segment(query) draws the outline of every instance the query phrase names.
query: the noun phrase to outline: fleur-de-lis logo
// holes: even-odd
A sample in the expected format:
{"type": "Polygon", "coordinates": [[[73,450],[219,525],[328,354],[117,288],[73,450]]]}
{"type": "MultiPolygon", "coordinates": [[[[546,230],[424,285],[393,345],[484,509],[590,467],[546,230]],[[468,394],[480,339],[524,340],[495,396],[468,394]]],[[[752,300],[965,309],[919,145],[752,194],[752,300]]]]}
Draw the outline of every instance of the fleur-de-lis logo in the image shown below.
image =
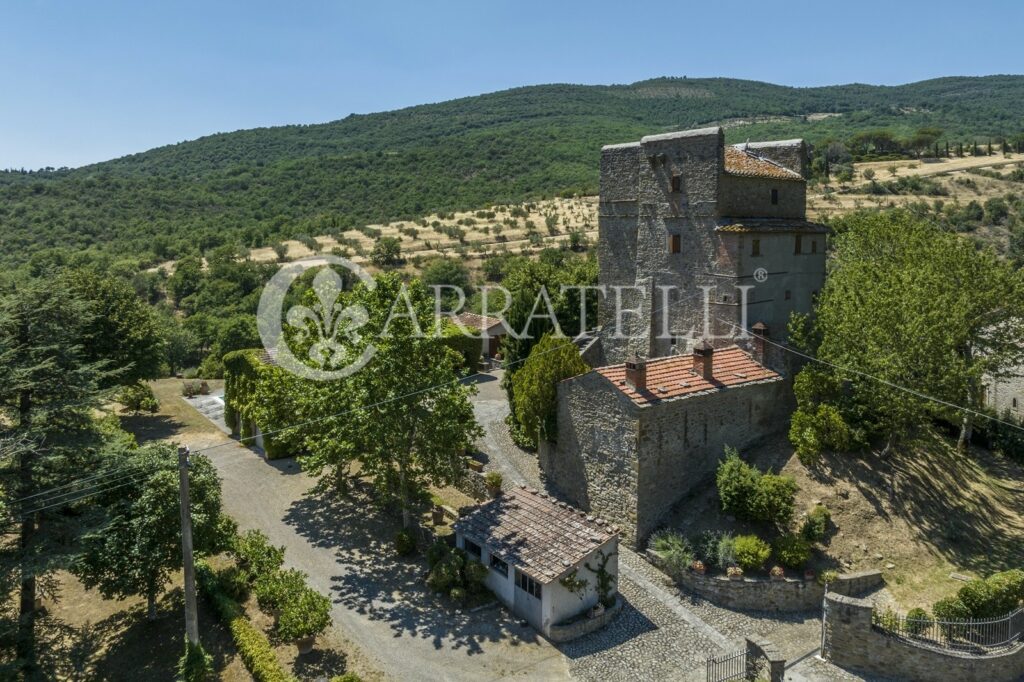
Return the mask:
{"type": "Polygon", "coordinates": [[[273,356],[277,364],[300,376],[320,380],[331,380],[349,375],[367,364],[377,350],[372,344],[362,344],[358,329],[369,321],[368,311],[361,305],[345,306],[342,298],[343,280],[331,266],[341,267],[357,275],[364,285],[372,291],[377,284],[366,271],[346,259],[334,256],[318,256],[289,263],[275,274],[262,292],[257,319],[260,335],[265,347],[273,356]],[[282,317],[284,298],[292,283],[307,269],[321,266],[312,283],[315,300],[311,305],[296,305],[291,307],[284,316],[288,326],[295,330],[288,338],[284,333],[282,317]],[[304,361],[297,358],[292,350],[292,344],[307,348],[304,361]],[[363,349],[357,354],[357,349],[361,344],[363,349]]]}
{"type": "Polygon", "coordinates": [[[324,268],[314,278],[312,287],[317,299],[312,308],[304,305],[294,305],[287,313],[287,323],[298,330],[295,337],[296,342],[301,343],[312,340],[307,353],[308,359],[317,366],[325,368],[337,365],[345,359],[347,347],[343,341],[348,340],[353,346],[362,339],[357,330],[369,321],[369,315],[362,305],[344,307],[338,299],[343,289],[343,282],[336,272],[329,268],[324,268]]]}

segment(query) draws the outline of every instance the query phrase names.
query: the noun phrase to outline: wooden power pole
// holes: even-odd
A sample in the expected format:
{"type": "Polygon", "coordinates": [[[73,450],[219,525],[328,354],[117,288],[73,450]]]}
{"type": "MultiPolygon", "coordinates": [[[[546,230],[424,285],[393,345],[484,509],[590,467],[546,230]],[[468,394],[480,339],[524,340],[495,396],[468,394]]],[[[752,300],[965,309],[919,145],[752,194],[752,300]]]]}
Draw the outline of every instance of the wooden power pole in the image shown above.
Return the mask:
{"type": "Polygon", "coordinates": [[[199,643],[197,608],[193,552],[192,529],[191,525],[188,471],[189,467],[189,447],[178,447],[178,454],[180,493],[182,547],[183,558],[184,578],[185,617],[186,635],[189,641],[194,645],[199,643]]]}

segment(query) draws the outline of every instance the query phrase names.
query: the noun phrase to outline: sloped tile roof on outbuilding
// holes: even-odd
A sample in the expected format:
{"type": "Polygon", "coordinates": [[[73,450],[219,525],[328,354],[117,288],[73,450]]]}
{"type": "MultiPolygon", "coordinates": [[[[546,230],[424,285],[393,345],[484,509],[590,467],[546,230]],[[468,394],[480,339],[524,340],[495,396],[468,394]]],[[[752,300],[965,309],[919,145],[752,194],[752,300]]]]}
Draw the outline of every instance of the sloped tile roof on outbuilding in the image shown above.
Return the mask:
{"type": "Polygon", "coordinates": [[[576,566],[591,553],[618,535],[618,528],[601,519],[589,515],[540,491],[518,487],[505,492],[456,521],[454,529],[473,541],[483,545],[507,563],[523,571],[542,584],[550,583],[576,566]]]}

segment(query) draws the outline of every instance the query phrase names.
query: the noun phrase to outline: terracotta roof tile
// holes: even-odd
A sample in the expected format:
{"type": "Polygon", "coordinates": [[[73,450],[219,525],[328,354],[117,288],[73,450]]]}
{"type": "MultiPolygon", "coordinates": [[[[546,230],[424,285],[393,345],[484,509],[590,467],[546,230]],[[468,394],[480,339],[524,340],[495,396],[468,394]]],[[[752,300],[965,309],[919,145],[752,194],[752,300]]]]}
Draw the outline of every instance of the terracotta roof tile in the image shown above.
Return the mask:
{"type": "Polygon", "coordinates": [[[465,327],[482,331],[486,330],[501,323],[500,319],[468,312],[464,312],[453,317],[453,321],[465,327]]]}
{"type": "Polygon", "coordinates": [[[693,372],[693,354],[677,355],[648,361],[646,367],[646,390],[639,392],[625,382],[625,364],[600,368],[595,370],[606,378],[617,388],[639,405],[647,405],[710,391],[716,391],[748,384],[782,380],[779,374],[759,364],[747,353],[737,346],[714,350],[712,382],[693,372]]]}
{"type": "Polygon", "coordinates": [[[827,233],[831,230],[824,225],[804,220],[773,218],[739,218],[723,220],[715,229],[719,232],[796,232],[827,233]]]}
{"type": "Polygon", "coordinates": [[[796,171],[786,168],[775,162],[734,146],[725,146],[725,172],[733,175],[770,178],[788,180],[803,180],[802,176],[796,171]]]}
{"type": "Polygon", "coordinates": [[[544,493],[531,489],[513,488],[456,521],[455,529],[475,542],[485,545],[505,562],[518,568],[543,584],[549,583],[558,578],[596,549],[618,535],[618,529],[603,520],[597,519],[544,493]]]}

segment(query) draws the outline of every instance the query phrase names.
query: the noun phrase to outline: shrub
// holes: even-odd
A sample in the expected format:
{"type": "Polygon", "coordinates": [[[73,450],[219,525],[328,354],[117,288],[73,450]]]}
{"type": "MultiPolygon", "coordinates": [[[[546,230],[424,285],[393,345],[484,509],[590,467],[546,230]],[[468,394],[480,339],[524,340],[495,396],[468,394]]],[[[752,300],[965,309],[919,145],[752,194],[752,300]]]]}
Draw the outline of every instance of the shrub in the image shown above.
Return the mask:
{"type": "Polygon", "coordinates": [[[430,589],[436,592],[448,593],[453,586],[460,586],[462,581],[461,572],[463,561],[462,555],[456,552],[451,552],[432,568],[427,579],[427,584],[430,589]]]}
{"type": "Polygon", "coordinates": [[[271,544],[268,537],[261,531],[254,529],[236,537],[232,543],[231,552],[238,560],[240,568],[248,573],[251,581],[261,576],[272,574],[280,569],[283,563],[285,550],[283,546],[276,547],[271,544]]]}
{"type": "Polygon", "coordinates": [[[255,582],[254,586],[258,604],[263,611],[270,612],[281,609],[306,588],[306,574],[296,569],[289,569],[259,576],[255,582]]]}
{"type": "Polygon", "coordinates": [[[993,588],[993,609],[997,611],[994,615],[1001,616],[1015,609],[1024,598],[1024,570],[1014,569],[989,576],[986,580],[993,588]]]}
{"type": "Polygon", "coordinates": [[[212,656],[206,652],[200,643],[193,645],[186,637],[185,644],[185,652],[178,662],[177,669],[177,680],[184,682],[204,682],[214,677],[213,662],[212,656]]]}
{"type": "Polygon", "coordinates": [[[449,593],[450,598],[455,602],[461,604],[465,602],[467,594],[465,589],[461,587],[453,587],[449,593]]]}
{"type": "Polygon", "coordinates": [[[231,566],[219,572],[219,581],[224,592],[233,599],[239,602],[244,602],[248,598],[250,591],[250,575],[238,566],[231,566]]]}
{"type": "Polygon", "coordinates": [[[771,555],[771,551],[769,545],[758,537],[753,535],[736,536],[734,543],[735,560],[738,565],[746,571],[760,570],[771,555]]]}
{"type": "Polygon", "coordinates": [[[917,634],[927,629],[931,623],[931,619],[928,613],[925,609],[917,607],[907,612],[906,617],[906,630],[912,634],[917,634]]]}
{"type": "Polygon", "coordinates": [[[397,533],[395,540],[395,547],[396,553],[400,556],[408,556],[412,554],[416,551],[416,542],[412,532],[407,529],[403,529],[397,533]]]}
{"type": "Polygon", "coordinates": [[[648,543],[649,547],[660,553],[665,553],[681,549],[689,550],[690,548],[686,538],[679,533],[671,529],[663,528],[653,533],[648,543]]]}
{"type": "Polygon", "coordinates": [[[780,527],[787,525],[791,521],[794,511],[794,497],[798,488],[795,481],[792,477],[766,473],[761,476],[758,482],[753,508],[750,513],[754,520],[771,522],[780,527]]]}
{"type": "Polygon", "coordinates": [[[500,489],[503,481],[502,473],[495,471],[486,472],[485,479],[485,483],[487,487],[500,489]]]}
{"type": "Polygon", "coordinates": [[[138,414],[142,412],[156,413],[159,409],[159,403],[151,387],[145,383],[140,381],[123,388],[118,395],[118,400],[126,409],[134,414],[138,414]]]}
{"type": "Polygon", "coordinates": [[[722,531],[716,531],[708,530],[702,532],[691,540],[691,544],[695,558],[703,562],[706,567],[710,567],[718,565],[718,549],[720,541],[723,535],[722,531]]]}
{"type": "Polygon", "coordinates": [[[331,623],[330,613],[331,601],[311,588],[305,587],[285,603],[281,613],[277,629],[279,636],[286,641],[294,641],[317,635],[323,632],[331,623]]]}
{"type": "Polygon", "coordinates": [[[730,533],[725,533],[720,536],[716,551],[716,561],[718,566],[724,569],[736,564],[735,547],[735,539],[730,533]]]}
{"type": "Polygon", "coordinates": [[[738,517],[753,521],[767,521],[783,527],[791,520],[793,513],[794,497],[798,487],[793,478],[769,473],[762,474],[755,468],[742,460],[734,448],[726,447],[726,457],[719,465],[716,476],[716,483],[723,510],[734,513],[738,517]]]}
{"type": "Polygon", "coordinates": [[[811,549],[810,544],[802,537],[792,534],[777,537],[773,543],[774,554],[780,564],[786,567],[795,569],[803,567],[810,557],[811,549]]]}
{"type": "Polygon", "coordinates": [[[292,678],[283,671],[274,652],[266,636],[248,621],[241,606],[225,594],[220,588],[218,579],[208,565],[202,561],[196,563],[197,580],[199,587],[212,604],[219,618],[228,625],[235,645],[246,667],[257,682],[294,682],[292,678]]]}
{"type": "Polygon", "coordinates": [[[351,672],[347,672],[339,676],[335,676],[331,678],[330,682],[362,682],[362,679],[355,673],[351,672]]]}
{"type": "Polygon", "coordinates": [[[802,536],[807,540],[811,542],[821,541],[826,537],[831,519],[830,512],[824,505],[818,504],[809,512],[802,526],[801,531],[802,536]]]}
{"type": "Polygon", "coordinates": [[[822,585],[827,585],[834,584],[838,578],[838,572],[831,569],[827,569],[819,574],[817,578],[817,582],[822,585]]]}
{"type": "Polygon", "coordinates": [[[953,620],[971,618],[971,613],[967,606],[956,596],[951,596],[940,599],[933,604],[932,611],[936,619],[943,620],[953,620]]]}
{"type": "Polygon", "coordinates": [[[759,476],[759,472],[740,458],[737,449],[726,447],[726,457],[718,467],[716,475],[716,483],[723,510],[745,517],[749,508],[750,502],[755,497],[759,476]]]}
{"type": "Polygon", "coordinates": [[[476,593],[481,592],[484,588],[484,584],[489,572],[488,568],[478,561],[467,561],[464,571],[466,589],[470,592],[476,593]]]}
{"type": "Polygon", "coordinates": [[[426,552],[426,557],[428,565],[431,569],[441,561],[449,554],[450,548],[443,540],[436,540],[428,548],[426,552]]]}

